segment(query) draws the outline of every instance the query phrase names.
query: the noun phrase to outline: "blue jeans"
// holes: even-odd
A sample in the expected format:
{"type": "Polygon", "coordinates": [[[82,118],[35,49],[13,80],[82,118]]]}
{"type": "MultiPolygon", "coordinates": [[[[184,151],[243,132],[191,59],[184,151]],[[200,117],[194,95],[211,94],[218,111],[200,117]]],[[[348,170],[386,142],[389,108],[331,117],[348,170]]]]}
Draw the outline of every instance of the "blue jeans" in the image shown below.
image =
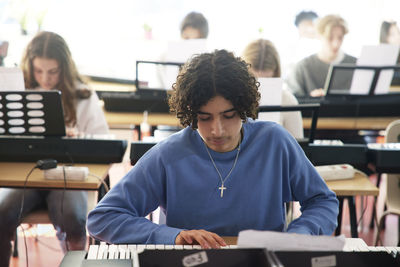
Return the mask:
{"type": "Polygon", "coordinates": [[[15,231],[19,224],[18,219],[18,215],[20,211],[23,193],[24,194],[24,204],[21,218],[23,218],[33,211],[40,208],[47,208],[49,212],[49,217],[54,226],[57,231],[57,236],[64,245],[67,240],[69,248],[77,250],[84,250],[86,243],[86,233],[87,195],[87,191],[66,190],[63,197],[63,190],[46,190],[26,189],[24,193],[23,189],[0,188],[0,267],[8,267],[11,253],[11,240],[13,239],[15,231]],[[63,209],[60,208],[63,202],[63,209]]]}

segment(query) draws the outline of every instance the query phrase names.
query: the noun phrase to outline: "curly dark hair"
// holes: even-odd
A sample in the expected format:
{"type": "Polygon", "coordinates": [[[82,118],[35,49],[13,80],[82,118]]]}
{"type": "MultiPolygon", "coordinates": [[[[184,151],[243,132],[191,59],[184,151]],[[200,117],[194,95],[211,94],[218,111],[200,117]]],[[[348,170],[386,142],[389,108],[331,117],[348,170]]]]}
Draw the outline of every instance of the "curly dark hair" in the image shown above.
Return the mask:
{"type": "Polygon", "coordinates": [[[173,89],[169,101],[170,111],[176,114],[180,121],[181,125],[185,127],[191,125],[193,129],[197,129],[197,114],[200,108],[208,102],[209,100],[218,95],[231,102],[242,120],[245,121],[247,117],[256,118],[260,98],[260,94],[258,90],[259,84],[254,76],[249,73],[249,65],[243,60],[232,53],[225,50],[215,50],[214,52],[201,54],[194,57],[184,65],[177,78],[177,82],[173,84],[173,89]]]}

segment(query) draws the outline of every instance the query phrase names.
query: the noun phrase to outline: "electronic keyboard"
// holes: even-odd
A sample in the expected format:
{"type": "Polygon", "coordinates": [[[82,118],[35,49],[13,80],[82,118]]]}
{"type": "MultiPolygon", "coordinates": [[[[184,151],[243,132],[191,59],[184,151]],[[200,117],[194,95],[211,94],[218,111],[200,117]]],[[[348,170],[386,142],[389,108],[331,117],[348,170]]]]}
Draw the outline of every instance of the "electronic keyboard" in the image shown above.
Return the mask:
{"type": "Polygon", "coordinates": [[[21,136],[0,136],[0,161],[36,162],[37,160],[51,158],[63,163],[113,163],[122,161],[127,145],[127,140],[105,139],[101,139],[94,136],[91,138],[69,138],[65,137],[21,136]]]}
{"type": "Polygon", "coordinates": [[[315,266],[310,264],[315,259],[336,261],[337,265],[322,265],[325,266],[350,266],[355,267],[360,266],[383,266],[387,267],[396,266],[400,266],[400,247],[367,246],[362,239],[356,238],[346,238],[346,243],[342,251],[276,251],[267,253],[265,249],[259,248],[244,248],[232,245],[218,249],[205,250],[197,245],[109,245],[102,243],[99,245],[91,245],[88,251],[72,251],[68,252],[61,263],[60,267],[80,266],[84,267],[95,266],[145,267],[152,266],[210,266],[221,267],[230,266],[234,267],[238,266],[243,267],[272,266],[271,261],[278,263],[279,264],[274,266],[315,266]],[[277,257],[277,259],[271,260],[270,257],[277,257]]]}

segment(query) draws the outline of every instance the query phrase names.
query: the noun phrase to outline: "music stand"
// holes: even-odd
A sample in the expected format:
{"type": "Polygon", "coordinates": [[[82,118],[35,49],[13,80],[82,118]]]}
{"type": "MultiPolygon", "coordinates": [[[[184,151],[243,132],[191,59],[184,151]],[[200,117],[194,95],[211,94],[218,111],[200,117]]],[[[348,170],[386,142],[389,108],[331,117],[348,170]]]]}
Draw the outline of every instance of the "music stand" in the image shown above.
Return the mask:
{"type": "Polygon", "coordinates": [[[312,120],[309,135],[309,137],[304,139],[298,140],[299,143],[303,148],[314,142],[315,133],[317,124],[319,108],[320,108],[320,104],[298,104],[300,105],[284,106],[279,106],[281,105],[273,106],[260,106],[258,110],[260,112],[279,112],[298,111],[302,111],[311,110],[312,112],[312,120]]]}
{"type": "Polygon", "coordinates": [[[326,97],[338,95],[343,95],[343,91],[342,93],[337,93],[332,90],[332,85],[334,80],[335,74],[338,70],[369,70],[374,71],[373,78],[369,90],[368,94],[344,94],[344,95],[365,96],[369,96],[376,95],[375,91],[380,75],[383,70],[400,70],[400,65],[382,66],[365,66],[349,64],[338,64],[336,65],[331,65],[328,73],[325,85],[326,97]]]}
{"type": "Polygon", "coordinates": [[[60,91],[52,90],[48,91],[30,90],[23,91],[0,91],[0,135],[48,136],[65,136],[65,125],[60,91]]]}

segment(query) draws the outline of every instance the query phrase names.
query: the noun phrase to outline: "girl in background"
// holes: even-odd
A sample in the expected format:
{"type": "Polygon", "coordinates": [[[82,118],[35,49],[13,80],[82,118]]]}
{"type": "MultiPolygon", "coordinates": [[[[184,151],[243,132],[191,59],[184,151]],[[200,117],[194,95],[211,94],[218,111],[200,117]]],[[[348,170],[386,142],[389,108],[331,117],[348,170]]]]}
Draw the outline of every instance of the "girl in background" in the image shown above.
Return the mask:
{"type": "MultiPolygon", "coordinates": [[[[56,33],[48,32],[39,32],[27,46],[21,65],[24,75],[26,89],[51,90],[60,90],[62,95],[62,101],[64,112],[64,117],[68,135],[73,136],[80,134],[108,134],[108,127],[103,113],[99,105],[96,93],[90,90],[79,75],[69,49],[64,39],[56,33]]],[[[46,190],[2,188],[0,194],[0,266],[8,266],[11,252],[11,241],[19,224],[18,217],[21,206],[21,200],[24,194],[24,201],[22,213],[22,219],[32,211],[39,208],[48,208],[49,216],[57,232],[57,236],[64,251],[68,250],[84,250],[86,243],[87,192],[72,190],[46,190]],[[63,203],[63,214],[61,214],[61,203],[63,203]]]]}
{"type": "MultiPolygon", "coordinates": [[[[275,47],[271,41],[262,39],[259,39],[248,44],[245,49],[242,56],[245,61],[250,64],[250,70],[254,76],[258,78],[281,77],[281,68],[279,55],[275,47]]],[[[282,112],[280,117],[281,123],[295,138],[303,138],[303,130],[302,117],[300,111],[296,112],[282,112]]],[[[297,98],[289,91],[283,88],[282,93],[282,106],[293,105],[297,105],[298,103],[297,98]]]]}

